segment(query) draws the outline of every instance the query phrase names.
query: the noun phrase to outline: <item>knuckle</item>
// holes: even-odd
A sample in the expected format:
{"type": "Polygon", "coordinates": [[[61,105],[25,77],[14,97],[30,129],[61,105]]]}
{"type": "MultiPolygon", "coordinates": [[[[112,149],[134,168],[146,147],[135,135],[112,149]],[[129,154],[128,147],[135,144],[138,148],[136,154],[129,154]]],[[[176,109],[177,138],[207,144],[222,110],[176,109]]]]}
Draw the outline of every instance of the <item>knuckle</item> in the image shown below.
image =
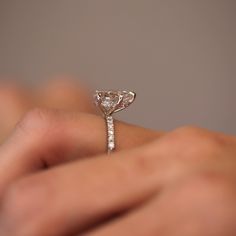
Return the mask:
{"type": "Polygon", "coordinates": [[[204,129],[199,128],[194,126],[186,126],[177,129],[172,132],[169,136],[169,141],[170,139],[173,144],[173,145],[177,150],[177,151],[181,150],[187,157],[191,157],[192,158],[196,157],[197,159],[202,158],[206,158],[213,157],[217,153],[224,148],[227,141],[222,135],[210,132],[204,129]]]}
{"type": "Polygon", "coordinates": [[[35,153],[40,153],[40,158],[35,158],[40,161],[40,167],[51,166],[66,161],[71,156],[66,152],[71,150],[70,147],[69,133],[68,129],[70,128],[69,124],[71,119],[66,118],[67,113],[57,110],[35,108],[27,113],[21,121],[17,124],[16,129],[13,135],[13,138],[18,141],[25,140],[30,140],[31,144],[31,150],[35,151],[35,153]]]}
{"type": "Polygon", "coordinates": [[[212,138],[212,135],[209,134],[211,133],[207,131],[198,127],[192,126],[183,126],[185,127],[181,127],[173,131],[173,135],[175,135],[177,140],[184,141],[193,141],[199,143],[203,140],[207,140],[212,138]]]}
{"type": "Polygon", "coordinates": [[[33,132],[37,131],[40,134],[48,132],[48,130],[53,126],[55,119],[56,121],[54,111],[48,110],[50,109],[34,108],[26,113],[22,119],[17,125],[17,128],[27,133],[33,132]]]}
{"type": "Polygon", "coordinates": [[[211,132],[205,129],[194,126],[186,126],[175,130],[174,133],[180,136],[180,140],[182,138],[187,139],[191,141],[195,141],[197,143],[205,143],[210,144],[213,146],[219,146],[224,144],[225,142],[225,140],[222,135],[211,132]]]}
{"type": "Polygon", "coordinates": [[[174,130],[175,133],[186,134],[184,135],[194,136],[201,135],[199,134],[203,132],[203,129],[197,126],[189,125],[185,125],[187,126],[183,126],[178,128],[174,130]]]}

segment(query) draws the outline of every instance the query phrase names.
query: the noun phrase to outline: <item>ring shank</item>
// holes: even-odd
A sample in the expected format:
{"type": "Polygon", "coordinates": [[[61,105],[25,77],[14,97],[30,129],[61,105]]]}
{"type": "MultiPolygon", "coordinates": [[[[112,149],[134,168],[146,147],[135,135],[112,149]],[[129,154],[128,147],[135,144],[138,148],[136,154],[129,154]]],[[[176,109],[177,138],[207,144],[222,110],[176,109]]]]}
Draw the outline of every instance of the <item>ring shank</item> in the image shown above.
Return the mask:
{"type": "Polygon", "coordinates": [[[105,116],[106,123],[107,127],[107,150],[108,154],[112,153],[115,149],[115,133],[114,120],[112,116],[110,114],[109,116],[105,116]]]}

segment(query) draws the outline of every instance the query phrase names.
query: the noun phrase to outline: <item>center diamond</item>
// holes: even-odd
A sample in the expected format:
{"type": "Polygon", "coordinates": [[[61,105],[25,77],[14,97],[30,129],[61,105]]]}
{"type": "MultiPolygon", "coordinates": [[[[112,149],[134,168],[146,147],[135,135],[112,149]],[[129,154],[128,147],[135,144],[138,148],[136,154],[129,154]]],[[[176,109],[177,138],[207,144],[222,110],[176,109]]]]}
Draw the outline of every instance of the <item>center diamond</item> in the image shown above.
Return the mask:
{"type": "Polygon", "coordinates": [[[119,101],[119,97],[117,96],[105,95],[102,100],[101,102],[101,106],[105,107],[104,108],[104,109],[109,110],[117,105],[119,101]]]}
{"type": "Polygon", "coordinates": [[[101,110],[106,116],[118,111],[122,110],[127,107],[134,101],[135,97],[135,93],[131,92],[123,91],[96,91],[95,98],[95,103],[101,110]]]}

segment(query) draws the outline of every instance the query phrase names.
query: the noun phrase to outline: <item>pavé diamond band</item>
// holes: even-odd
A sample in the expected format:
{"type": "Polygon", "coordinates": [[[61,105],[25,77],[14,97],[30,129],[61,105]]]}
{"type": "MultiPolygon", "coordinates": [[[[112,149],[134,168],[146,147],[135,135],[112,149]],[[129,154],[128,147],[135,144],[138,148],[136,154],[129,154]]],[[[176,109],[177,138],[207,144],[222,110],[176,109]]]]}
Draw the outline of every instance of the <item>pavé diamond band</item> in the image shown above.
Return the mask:
{"type": "Polygon", "coordinates": [[[122,91],[117,91],[110,90],[106,91],[96,91],[94,96],[94,100],[96,105],[101,111],[102,112],[106,122],[107,130],[107,148],[108,154],[115,150],[116,146],[115,141],[115,131],[114,120],[112,116],[113,113],[120,111],[124,109],[130,105],[135,99],[136,95],[134,92],[122,91]]]}

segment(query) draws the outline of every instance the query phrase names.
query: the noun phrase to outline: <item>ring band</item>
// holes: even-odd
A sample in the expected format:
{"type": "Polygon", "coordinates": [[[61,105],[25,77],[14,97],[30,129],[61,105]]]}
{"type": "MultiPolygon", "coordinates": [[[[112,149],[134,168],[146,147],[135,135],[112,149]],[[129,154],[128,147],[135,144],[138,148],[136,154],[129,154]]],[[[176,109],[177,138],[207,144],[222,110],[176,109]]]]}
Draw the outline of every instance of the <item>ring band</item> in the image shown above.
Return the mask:
{"type": "Polygon", "coordinates": [[[106,117],[107,131],[107,150],[108,154],[112,153],[112,152],[115,148],[115,133],[114,120],[112,116],[106,116],[105,119],[106,117]]]}
{"type": "Polygon", "coordinates": [[[107,128],[107,153],[109,154],[113,152],[116,148],[115,139],[115,127],[114,120],[112,116],[113,113],[123,110],[131,104],[132,104],[135,99],[136,95],[134,92],[107,90],[109,91],[96,91],[94,97],[94,101],[96,106],[99,108],[103,115],[105,119],[107,128]]]}

